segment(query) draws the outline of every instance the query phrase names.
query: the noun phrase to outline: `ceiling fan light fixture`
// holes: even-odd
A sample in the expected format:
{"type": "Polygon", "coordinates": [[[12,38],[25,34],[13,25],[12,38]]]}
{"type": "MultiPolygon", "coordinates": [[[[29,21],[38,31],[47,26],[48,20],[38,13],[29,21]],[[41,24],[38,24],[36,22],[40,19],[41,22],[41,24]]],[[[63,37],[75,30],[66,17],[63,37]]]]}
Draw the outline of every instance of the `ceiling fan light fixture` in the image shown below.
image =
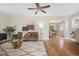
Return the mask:
{"type": "Polygon", "coordinates": [[[40,6],[40,4],[39,3],[35,3],[36,7],[36,8],[28,8],[28,10],[36,10],[37,9],[36,13],[35,11],[35,16],[37,14],[39,10],[44,13],[46,13],[46,11],[42,9],[49,8],[50,8],[50,5],[40,6]]]}

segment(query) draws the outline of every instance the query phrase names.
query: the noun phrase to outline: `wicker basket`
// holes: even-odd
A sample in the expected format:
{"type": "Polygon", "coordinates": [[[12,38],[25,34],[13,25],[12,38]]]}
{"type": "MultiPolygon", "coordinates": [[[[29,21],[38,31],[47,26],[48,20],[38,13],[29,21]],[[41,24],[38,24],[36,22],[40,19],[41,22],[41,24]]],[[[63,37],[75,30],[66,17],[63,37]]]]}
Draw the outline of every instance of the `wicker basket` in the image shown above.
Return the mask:
{"type": "Polygon", "coordinates": [[[14,39],[12,42],[13,48],[15,48],[16,49],[21,47],[22,41],[19,39],[14,39]]]}

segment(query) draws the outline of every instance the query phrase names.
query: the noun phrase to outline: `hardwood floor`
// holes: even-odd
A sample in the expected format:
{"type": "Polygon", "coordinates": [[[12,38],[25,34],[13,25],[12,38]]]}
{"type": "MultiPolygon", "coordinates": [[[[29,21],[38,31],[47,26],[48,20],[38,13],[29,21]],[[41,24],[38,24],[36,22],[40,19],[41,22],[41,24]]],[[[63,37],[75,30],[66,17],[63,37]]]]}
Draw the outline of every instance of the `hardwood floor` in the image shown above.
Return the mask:
{"type": "Polygon", "coordinates": [[[45,41],[44,44],[45,42],[45,46],[47,50],[49,56],[78,56],[79,54],[79,44],[76,43],[68,40],[65,40],[64,37],[56,36],[54,37],[52,37],[48,40],[50,41],[45,41]]]}

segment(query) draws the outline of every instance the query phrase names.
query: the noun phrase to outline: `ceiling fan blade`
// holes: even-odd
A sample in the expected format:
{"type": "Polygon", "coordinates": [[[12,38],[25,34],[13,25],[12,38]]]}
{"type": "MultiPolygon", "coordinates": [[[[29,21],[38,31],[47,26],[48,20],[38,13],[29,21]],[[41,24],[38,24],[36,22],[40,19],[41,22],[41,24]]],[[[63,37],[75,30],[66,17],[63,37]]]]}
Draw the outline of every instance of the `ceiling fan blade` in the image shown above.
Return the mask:
{"type": "Polygon", "coordinates": [[[28,10],[34,10],[38,8],[36,8],[28,8],[28,10]]]}
{"type": "Polygon", "coordinates": [[[44,13],[46,13],[46,11],[42,10],[40,10],[44,13]]]}
{"type": "Polygon", "coordinates": [[[40,8],[43,8],[41,9],[48,8],[50,7],[50,5],[47,5],[40,8]]]}
{"type": "Polygon", "coordinates": [[[38,13],[38,9],[35,13],[36,15],[38,13]]]}
{"type": "Polygon", "coordinates": [[[41,7],[40,6],[40,4],[39,3],[35,3],[37,8],[41,7]]]}

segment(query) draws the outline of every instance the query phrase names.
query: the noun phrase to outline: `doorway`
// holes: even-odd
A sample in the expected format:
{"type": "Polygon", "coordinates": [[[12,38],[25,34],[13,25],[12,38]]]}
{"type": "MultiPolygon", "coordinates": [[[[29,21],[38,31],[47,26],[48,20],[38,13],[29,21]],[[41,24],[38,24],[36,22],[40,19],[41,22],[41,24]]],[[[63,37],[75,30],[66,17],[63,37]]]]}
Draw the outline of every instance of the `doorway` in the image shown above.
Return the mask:
{"type": "Polygon", "coordinates": [[[53,37],[54,36],[55,38],[56,35],[61,36],[63,36],[64,37],[65,25],[64,21],[59,21],[55,20],[57,21],[49,22],[49,37],[53,37]]]}

